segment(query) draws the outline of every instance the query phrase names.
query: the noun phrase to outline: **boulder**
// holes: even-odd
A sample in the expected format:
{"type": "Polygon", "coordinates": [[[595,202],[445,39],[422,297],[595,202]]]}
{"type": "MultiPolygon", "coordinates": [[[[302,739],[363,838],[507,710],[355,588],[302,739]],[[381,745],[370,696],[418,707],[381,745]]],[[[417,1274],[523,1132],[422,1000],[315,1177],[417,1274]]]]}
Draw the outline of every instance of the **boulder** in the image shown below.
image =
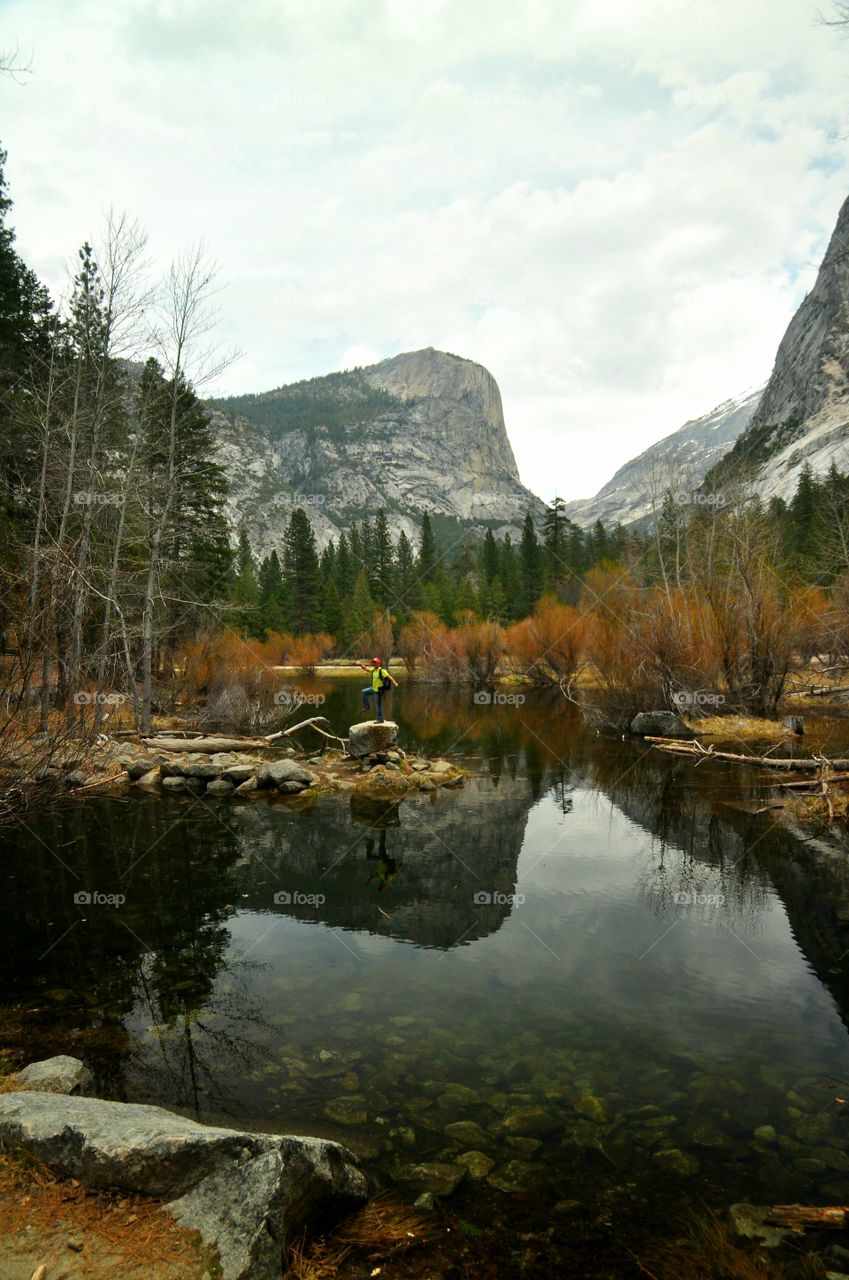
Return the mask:
{"type": "Polygon", "coordinates": [[[206,794],[211,795],[224,795],[231,794],[234,789],[233,783],[220,777],[209,782],[206,788],[206,794]]]}
{"type": "Polygon", "coordinates": [[[163,788],[174,791],[178,791],[185,790],[187,785],[187,780],[181,776],[167,776],[162,779],[162,784],[163,788]]]}
{"type": "Polygon", "coordinates": [[[255,766],[244,764],[232,764],[224,769],[221,776],[224,780],[231,782],[234,786],[238,786],[253,777],[255,770],[255,766]]]}
{"type": "Polygon", "coordinates": [[[15,1081],[28,1089],[44,1092],[67,1095],[85,1093],[91,1085],[93,1078],[91,1073],[81,1060],[72,1056],[61,1055],[33,1063],[16,1073],[15,1081]]]}
{"type": "Polygon", "coordinates": [[[257,783],[260,788],[280,787],[281,783],[300,782],[305,786],[309,784],[313,775],[292,759],[285,759],[266,763],[261,765],[257,773],[257,783]]]}
{"type": "Polygon", "coordinates": [[[630,723],[630,731],[632,735],[688,739],[696,738],[694,731],[685,724],[675,712],[663,710],[639,712],[630,723]]]}
{"type": "Polygon", "coordinates": [[[182,771],[185,777],[209,782],[215,780],[220,776],[221,770],[220,766],[208,760],[204,761],[199,761],[187,762],[182,765],[182,771]]]}
{"type": "Polygon", "coordinates": [[[143,778],[152,770],[156,767],[155,762],[149,759],[140,759],[136,758],[129,761],[123,766],[132,780],[139,780],[143,778]]]}
{"type": "Polygon", "coordinates": [[[244,782],[239,784],[236,788],[236,794],[243,795],[247,795],[255,792],[258,788],[257,779],[253,775],[244,782]]]}
{"type": "Polygon", "coordinates": [[[391,721],[380,722],[372,720],[358,723],[349,727],[349,738],[348,753],[351,757],[360,758],[376,753],[386,752],[397,747],[398,724],[391,721]]]}
{"type": "Polygon", "coordinates": [[[171,1215],[186,1228],[197,1230],[206,1244],[219,1249],[223,1280],[279,1280],[281,1248],[289,1239],[297,1238],[317,1216],[350,1207],[368,1195],[367,1181],[350,1152],[338,1144],[322,1140],[243,1132],[202,1125],[157,1107],[54,1095],[43,1091],[0,1094],[0,1148],[26,1150],[62,1176],[76,1178],[86,1186],[107,1187],[164,1198],[171,1215]]]}
{"type": "Polygon", "coordinates": [[[466,1166],[435,1161],[408,1165],[402,1167],[395,1172],[396,1180],[409,1188],[411,1192],[419,1194],[429,1193],[436,1197],[446,1197],[452,1194],[466,1175],[467,1171],[466,1166]]]}

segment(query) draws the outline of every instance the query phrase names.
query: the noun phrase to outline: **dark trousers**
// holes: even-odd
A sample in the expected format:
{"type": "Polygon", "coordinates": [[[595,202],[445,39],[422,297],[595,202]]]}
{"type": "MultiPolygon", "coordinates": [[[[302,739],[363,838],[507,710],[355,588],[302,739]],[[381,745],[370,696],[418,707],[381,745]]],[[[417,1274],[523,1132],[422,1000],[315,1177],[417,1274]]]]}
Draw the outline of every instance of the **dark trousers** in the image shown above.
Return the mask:
{"type": "Polygon", "coordinates": [[[382,703],[383,695],[383,690],[376,691],[369,687],[362,689],[362,702],[364,710],[369,710],[369,698],[374,697],[376,710],[376,720],[381,723],[384,719],[382,703]]]}

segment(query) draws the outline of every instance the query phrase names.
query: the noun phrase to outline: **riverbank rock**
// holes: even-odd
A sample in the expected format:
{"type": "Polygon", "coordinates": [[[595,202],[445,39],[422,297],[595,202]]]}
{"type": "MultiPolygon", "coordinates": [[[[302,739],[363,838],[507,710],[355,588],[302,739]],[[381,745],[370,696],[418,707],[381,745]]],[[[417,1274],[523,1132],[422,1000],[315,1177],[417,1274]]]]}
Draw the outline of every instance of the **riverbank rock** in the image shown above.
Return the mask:
{"type": "Polygon", "coordinates": [[[398,728],[397,723],[390,721],[379,722],[372,719],[350,726],[349,733],[348,754],[356,759],[380,752],[388,752],[397,748],[398,728]]]}
{"type": "Polygon", "coordinates": [[[93,1187],[108,1187],[161,1197],[169,1202],[165,1207],[182,1226],[199,1231],[204,1243],[219,1249],[223,1280],[279,1280],[281,1247],[321,1215],[341,1211],[366,1198],[369,1186],[353,1155],[339,1144],[317,1139],[242,1132],[206,1126],[156,1107],[57,1095],[44,1092],[20,1092],[0,1095],[0,1148],[25,1150],[59,1174],[93,1187]]]}
{"type": "Polygon", "coordinates": [[[692,739],[696,736],[693,730],[687,726],[675,712],[663,710],[639,712],[630,723],[630,734],[637,736],[649,736],[688,739],[692,739]]]}
{"type": "Polygon", "coordinates": [[[27,1089],[48,1093],[69,1095],[86,1093],[92,1084],[93,1078],[91,1073],[79,1058],[64,1055],[61,1055],[30,1064],[15,1074],[15,1081],[27,1089]]]}
{"type": "MultiPolygon", "coordinates": [[[[313,775],[296,762],[290,759],[271,762],[261,765],[257,772],[257,784],[259,788],[275,787],[283,790],[283,784],[300,783],[299,790],[309,786],[313,779],[313,775]]],[[[285,791],[295,790],[287,785],[285,791]]]]}

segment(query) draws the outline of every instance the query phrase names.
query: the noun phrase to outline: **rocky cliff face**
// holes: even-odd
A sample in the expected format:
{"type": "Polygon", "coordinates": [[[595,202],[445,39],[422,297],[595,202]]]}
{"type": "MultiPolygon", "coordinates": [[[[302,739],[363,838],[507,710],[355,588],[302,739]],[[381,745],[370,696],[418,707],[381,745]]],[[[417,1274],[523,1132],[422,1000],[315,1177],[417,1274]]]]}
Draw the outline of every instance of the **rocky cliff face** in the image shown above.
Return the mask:
{"type": "Polygon", "coordinates": [[[690,421],[622,466],[594,497],[567,503],[566,513],[575,523],[587,527],[600,519],[608,527],[620,522],[624,525],[642,522],[650,518],[668,490],[690,492],[697,488],[708,471],[728,450],[747,427],[758,405],[763,390],[759,389],[723,403],[703,417],[690,421]]]}
{"type": "Polygon", "coordinates": [[[817,475],[827,471],[832,461],[843,471],[849,470],[849,199],[843,205],[814,286],[793,317],[779,347],[773,370],[751,424],[728,459],[736,469],[746,466],[754,470],[753,485],[763,497],[792,497],[806,461],[817,475]]]}
{"type": "Polygon", "coordinates": [[[279,544],[290,513],[298,504],[308,511],[321,546],[357,519],[383,506],[396,536],[402,528],[415,539],[423,512],[448,518],[470,528],[518,531],[527,509],[541,516],[543,504],[521,484],[504,422],[499,390],[489,371],[471,361],[430,348],[394,357],[363,369],[297,384],[258,396],[233,397],[212,402],[213,424],[219,443],[219,459],[231,481],[231,515],[235,525],[245,524],[255,549],[262,554],[279,544]]]}

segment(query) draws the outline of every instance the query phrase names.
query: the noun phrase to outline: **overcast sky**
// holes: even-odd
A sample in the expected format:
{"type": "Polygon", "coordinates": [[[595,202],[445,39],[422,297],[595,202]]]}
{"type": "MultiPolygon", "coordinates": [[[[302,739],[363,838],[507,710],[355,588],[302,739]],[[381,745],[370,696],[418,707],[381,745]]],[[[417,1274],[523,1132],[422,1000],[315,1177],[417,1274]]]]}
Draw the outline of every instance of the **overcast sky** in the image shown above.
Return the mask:
{"type": "Polygon", "coordinates": [[[0,141],[6,147],[20,252],[55,292],[65,288],[68,258],[84,239],[96,237],[107,206],[128,211],[145,225],[158,264],[200,237],[221,267],[222,337],[245,353],[217,386],[218,391],[257,390],[431,344],[484,363],[498,381],[522,479],[543,498],[589,496],[625,461],[690,418],[766,380],[783,330],[812,279],[849,184],[849,40],[819,20],[829,0],[273,0],[0,0],[0,44],[32,58],[32,74],[0,83],[0,141]]]}

